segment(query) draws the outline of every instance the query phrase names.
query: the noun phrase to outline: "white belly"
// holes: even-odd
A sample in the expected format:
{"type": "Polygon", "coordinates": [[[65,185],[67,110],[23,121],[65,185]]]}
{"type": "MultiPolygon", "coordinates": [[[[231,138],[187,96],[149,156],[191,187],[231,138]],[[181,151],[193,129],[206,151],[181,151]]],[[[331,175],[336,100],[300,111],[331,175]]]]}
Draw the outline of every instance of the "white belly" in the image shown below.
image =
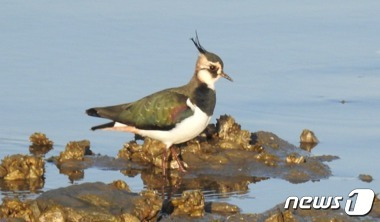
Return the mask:
{"type": "Polygon", "coordinates": [[[167,147],[169,147],[173,144],[177,144],[185,142],[194,138],[197,136],[206,128],[210,121],[211,117],[207,116],[207,114],[203,112],[197,107],[192,104],[192,109],[193,107],[194,114],[176,125],[174,128],[168,131],[154,130],[139,130],[139,134],[155,139],[159,140],[166,144],[167,147]]]}

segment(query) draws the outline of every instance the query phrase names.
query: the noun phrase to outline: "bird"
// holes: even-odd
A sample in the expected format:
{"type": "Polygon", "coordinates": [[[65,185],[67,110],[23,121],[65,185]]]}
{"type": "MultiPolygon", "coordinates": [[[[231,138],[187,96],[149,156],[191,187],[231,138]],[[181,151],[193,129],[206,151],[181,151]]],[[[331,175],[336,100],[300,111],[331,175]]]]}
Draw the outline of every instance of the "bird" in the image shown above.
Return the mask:
{"type": "Polygon", "coordinates": [[[112,122],[92,127],[91,130],[106,130],[128,132],[158,140],[165,144],[165,148],[162,153],[162,174],[166,175],[167,150],[170,150],[171,154],[177,162],[182,173],[187,171],[179,159],[173,145],[184,143],[194,138],[204,131],[209,123],[214,111],[216,103],[216,98],[215,85],[216,81],[222,77],[232,82],[232,78],[224,72],[224,64],[221,58],[214,53],[207,51],[200,43],[197,32],[196,37],[189,39],[193,42],[199,53],[196,63],[194,74],[188,83],[183,86],[165,89],[142,98],[134,102],[126,103],[118,105],[91,108],[86,110],[87,115],[95,117],[107,118],[112,122]]]}

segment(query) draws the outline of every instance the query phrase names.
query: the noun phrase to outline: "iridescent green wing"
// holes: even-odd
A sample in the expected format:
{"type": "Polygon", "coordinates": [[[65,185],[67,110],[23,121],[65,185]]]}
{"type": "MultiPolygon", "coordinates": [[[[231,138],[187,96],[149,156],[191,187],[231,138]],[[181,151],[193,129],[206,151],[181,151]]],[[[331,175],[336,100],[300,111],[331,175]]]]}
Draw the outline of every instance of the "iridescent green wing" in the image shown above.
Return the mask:
{"type": "Polygon", "coordinates": [[[121,109],[119,115],[114,119],[117,121],[125,124],[132,125],[140,129],[169,129],[173,128],[176,124],[180,122],[184,119],[192,115],[193,111],[187,106],[186,102],[188,97],[182,94],[168,90],[166,90],[151,95],[144,98],[133,103],[127,104],[121,109]]]}

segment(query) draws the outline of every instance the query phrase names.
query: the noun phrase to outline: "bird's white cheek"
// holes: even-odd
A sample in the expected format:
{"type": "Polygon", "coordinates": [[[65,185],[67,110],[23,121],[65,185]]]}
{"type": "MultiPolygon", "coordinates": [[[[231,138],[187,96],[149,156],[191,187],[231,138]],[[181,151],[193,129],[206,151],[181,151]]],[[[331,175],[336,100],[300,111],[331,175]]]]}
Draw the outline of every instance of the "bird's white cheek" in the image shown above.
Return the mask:
{"type": "Polygon", "coordinates": [[[218,74],[217,78],[212,78],[212,75],[206,70],[200,70],[198,73],[198,79],[202,82],[206,84],[207,84],[208,87],[212,89],[215,89],[215,86],[214,85],[216,81],[217,81],[220,76],[218,74]]]}

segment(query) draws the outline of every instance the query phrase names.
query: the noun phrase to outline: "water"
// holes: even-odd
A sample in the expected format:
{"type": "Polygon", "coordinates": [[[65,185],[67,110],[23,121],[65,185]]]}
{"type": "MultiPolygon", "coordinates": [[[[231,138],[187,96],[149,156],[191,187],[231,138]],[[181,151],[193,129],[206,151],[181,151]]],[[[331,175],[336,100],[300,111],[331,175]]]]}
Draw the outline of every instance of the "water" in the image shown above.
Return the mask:
{"type": "MultiPolygon", "coordinates": [[[[115,157],[123,143],[133,138],[128,134],[109,132],[90,132],[89,127],[103,122],[98,119],[87,117],[83,111],[92,106],[117,104],[134,100],[158,90],[186,83],[192,75],[197,52],[189,39],[196,29],[205,48],[220,55],[225,62],[225,70],[235,81],[231,83],[221,79],[217,84],[217,105],[214,117],[227,113],[235,117],[242,127],[251,131],[263,130],[273,132],[292,143],[297,144],[302,129],[308,128],[314,131],[321,142],[313,151],[314,155],[327,154],[337,155],[342,159],[329,163],[333,176],[326,180],[295,185],[279,179],[271,179],[249,185],[249,191],[243,194],[235,193],[225,196],[206,191],[208,200],[221,200],[236,204],[246,213],[262,212],[285,200],[289,195],[332,195],[347,196],[351,189],[369,187],[380,193],[380,172],[378,166],[380,140],[380,74],[380,16],[378,12],[380,1],[357,2],[353,1],[315,2],[295,1],[291,2],[271,1],[260,2],[242,1],[238,2],[204,1],[179,2],[71,1],[58,2],[44,1],[23,2],[19,1],[3,1],[0,10],[0,157],[17,153],[28,153],[29,135],[36,131],[45,132],[55,143],[54,149],[47,156],[56,155],[63,150],[66,143],[72,140],[89,139],[95,152],[115,157]],[[371,174],[375,179],[370,185],[356,179],[360,173],[371,174]]],[[[108,183],[119,178],[125,180],[136,193],[145,188],[139,176],[129,178],[117,171],[107,171],[93,168],[85,171],[85,178],[74,183],[101,181],[108,183]]],[[[41,191],[67,186],[70,182],[55,166],[48,163],[45,183],[41,191]]],[[[3,191],[1,197],[15,194],[3,191]]],[[[38,195],[25,193],[32,198],[38,195]]]]}

